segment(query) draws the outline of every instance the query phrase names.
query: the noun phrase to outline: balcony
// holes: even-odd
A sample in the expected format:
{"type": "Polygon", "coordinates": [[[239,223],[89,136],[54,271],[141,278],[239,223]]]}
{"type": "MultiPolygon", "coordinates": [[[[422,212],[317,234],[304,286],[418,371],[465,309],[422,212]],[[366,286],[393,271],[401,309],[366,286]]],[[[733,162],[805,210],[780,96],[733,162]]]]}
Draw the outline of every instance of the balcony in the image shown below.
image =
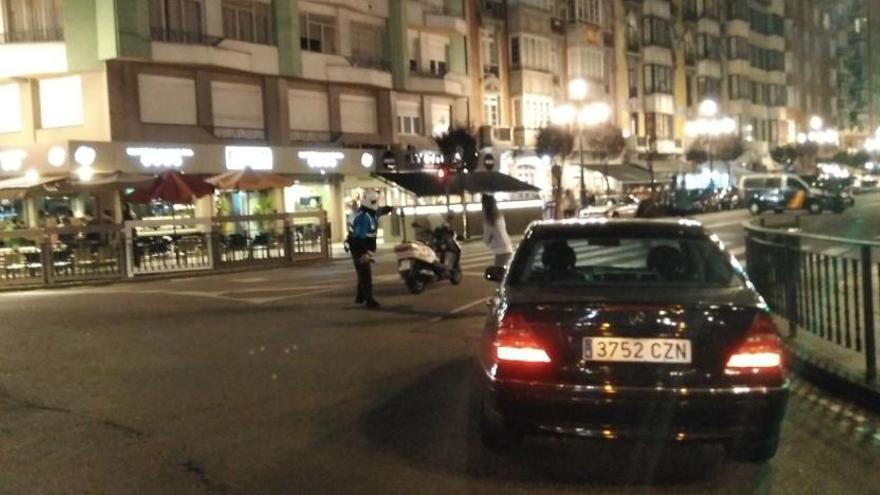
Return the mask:
{"type": "Polygon", "coordinates": [[[173,30],[158,28],[151,28],[151,40],[170,43],[208,46],[217,46],[223,41],[223,37],[211,36],[201,32],[173,30]]]}
{"type": "Polygon", "coordinates": [[[484,78],[488,78],[492,77],[496,78],[500,78],[500,67],[497,65],[483,65],[483,74],[484,78]]]}
{"type": "Polygon", "coordinates": [[[293,143],[329,143],[334,141],[339,138],[339,134],[335,135],[329,131],[324,131],[302,130],[291,129],[289,133],[289,140],[293,143]]]}
{"type": "Polygon", "coordinates": [[[513,139],[513,134],[512,129],[508,127],[486,126],[482,126],[480,129],[480,142],[483,147],[494,147],[500,145],[510,145],[513,139]]]}
{"type": "Polygon", "coordinates": [[[504,0],[481,0],[479,5],[480,11],[483,15],[497,19],[502,19],[506,18],[506,9],[504,0]]]}
{"type": "Polygon", "coordinates": [[[442,70],[411,69],[409,82],[407,86],[410,91],[430,93],[438,93],[456,96],[467,96],[469,93],[469,84],[465,83],[470,80],[465,76],[458,76],[447,71],[444,63],[442,70]]]}
{"type": "Polygon", "coordinates": [[[229,127],[211,126],[210,131],[216,138],[241,141],[266,141],[266,133],[265,129],[247,128],[235,128],[229,127]]]}
{"type": "Polygon", "coordinates": [[[64,31],[60,28],[54,28],[56,29],[27,31],[22,31],[0,32],[0,44],[21,43],[30,43],[55,42],[64,41],[64,31]]]}
{"type": "Polygon", "coordinates": [[[555,17],[551,19],[551,31],[556,34],[563,35],[565,34],[565,24],[563,19],[555,17]]]}

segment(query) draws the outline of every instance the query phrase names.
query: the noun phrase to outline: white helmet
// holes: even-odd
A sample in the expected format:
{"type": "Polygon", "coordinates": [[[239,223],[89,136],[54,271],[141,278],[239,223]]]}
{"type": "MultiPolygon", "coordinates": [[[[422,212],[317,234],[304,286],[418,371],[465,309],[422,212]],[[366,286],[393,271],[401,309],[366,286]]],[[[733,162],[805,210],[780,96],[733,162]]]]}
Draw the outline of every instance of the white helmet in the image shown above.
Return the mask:
{"type": "Polygon", "coordinates": [[[374,210],[378,209],[379,205],[379,195],[377,191],[371,189],[366,191],[361,201],[361,206],[374,210]]]}

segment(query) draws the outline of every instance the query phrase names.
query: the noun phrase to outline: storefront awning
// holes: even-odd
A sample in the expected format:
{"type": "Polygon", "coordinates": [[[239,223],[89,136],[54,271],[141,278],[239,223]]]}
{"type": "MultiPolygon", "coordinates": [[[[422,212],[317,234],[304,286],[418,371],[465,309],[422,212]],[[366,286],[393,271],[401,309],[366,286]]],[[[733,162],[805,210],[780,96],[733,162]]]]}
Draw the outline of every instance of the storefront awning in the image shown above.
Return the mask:
{"type": "Polygon", "coordinates": [[[10,179],[0,180],[0,199],[20,199],[27,195],[28,192],[64,180],[64,176],[47,176],[34,178],[28,177],[18,177],[10,179]]]}
{"type": "MultiPolygon", "coordinates": [[[[449,182],[449,192],[456,195],[463,190],[469,193],[508,192],[516,192],[537,191],[537,188],[529,184],[502,173],[481,171],[450,177],[449,182]]],[[[437,174],[426,172],[408,172],[404,173],[383,173],[377,175],[382,179],[397,185],[418,196],[441,196],[446,194],[447,189],[445,184],[437,174]]]]}
{"type": "MultiPolygon", "coordinates": [[[[646,170],[636,166],[630,165],[608,165],[607,170],[608,176],[622,183],[649,183],[651,179],[650,173],[646,170]]],[[[595,166],[588,166],[589,169],[602,174],[606,173],[605,167],[595,166]]]]}

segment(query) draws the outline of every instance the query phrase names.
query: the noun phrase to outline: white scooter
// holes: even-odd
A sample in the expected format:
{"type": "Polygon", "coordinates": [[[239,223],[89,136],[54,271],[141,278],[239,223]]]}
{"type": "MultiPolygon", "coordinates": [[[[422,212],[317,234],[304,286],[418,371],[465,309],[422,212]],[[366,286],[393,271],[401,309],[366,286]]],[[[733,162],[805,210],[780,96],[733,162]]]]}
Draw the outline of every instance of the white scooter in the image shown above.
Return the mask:
{"type": "Polygon", "coordinates": [[[405,241],[395,247],[395,252],[399,274],[412,294],[419,294],[424,291],[427,284],[435,281],[448,279],[453,285],[459,285],[463,279],[463,274],[460,266],[461,248],[452,229],[447,226],[440,226],[430,234],[430,238],[427,242],[413,241],[405,241]]]}

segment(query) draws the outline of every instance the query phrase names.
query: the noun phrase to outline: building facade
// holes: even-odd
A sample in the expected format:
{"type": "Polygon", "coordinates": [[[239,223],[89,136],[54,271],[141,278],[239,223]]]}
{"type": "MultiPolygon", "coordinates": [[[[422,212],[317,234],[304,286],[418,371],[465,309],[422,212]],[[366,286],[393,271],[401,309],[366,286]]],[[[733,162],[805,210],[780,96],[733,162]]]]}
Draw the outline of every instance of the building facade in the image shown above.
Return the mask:
{"type": "Polygon", "coordinates": [[[365,187],[383,186],[369,177],[385,150],[397,150],[402,162],[421,164],[433,148],[429,138],[455,122],[469,123],[471,86],[467,67],[467,3],[463,0],[363,0],[317,1],[295,0],[164,0],[103,2],[96,0],[9,0],[0,4],[0,107],[12,110],[0,118],[0,152],[5,177],[57,175],[77,169],[76,149],[86,145],[99,154],[90,164],[98,174],[119,170],[147,173],[168,163],[146,165],[125,150],[148,148],[153,158],[186,150],[186,158],[169,161],[185,171],[217,175],[230,167],[245,166],[242,156],[259,161],[259,167],[299,176],[298,185],[274,193],[273,210],[290,211],[319,205],[328,211],[336,240],[344,236],[347,205],[365,187]],[[47,152],[51,149],[66,156],[60,165],[49,164],[47,152]],[[230,153],[237,158],[223,160],[230,153]]]}

